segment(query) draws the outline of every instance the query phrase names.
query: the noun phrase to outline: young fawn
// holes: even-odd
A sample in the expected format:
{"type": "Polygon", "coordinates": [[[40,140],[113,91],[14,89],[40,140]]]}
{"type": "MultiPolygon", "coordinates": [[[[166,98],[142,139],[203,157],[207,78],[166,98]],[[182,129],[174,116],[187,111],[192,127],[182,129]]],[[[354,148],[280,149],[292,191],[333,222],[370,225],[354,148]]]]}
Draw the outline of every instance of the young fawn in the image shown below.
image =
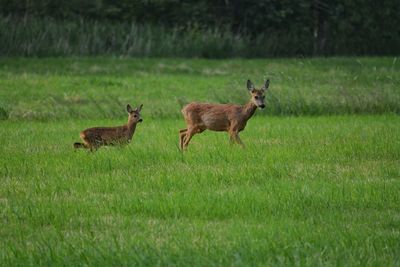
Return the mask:
{"type": "Polygon", "coordinates": [[[269,86],[269,80],[266,81],[264,87],[260,89],[256,89],[251,81],[247,80],[247,88],[251,96],[251,100],[243,106],[235,104],[219,104],[197,103],[193,102],[187,105],[181,110],[188,128],[180,130],[179,134],[180,138],[180,147],[182,150],[186,149],[193,135],[201,133],[207,129],[214,131],[225,131],[229,133],[231,142],[235,142],[243,146],[244,146],[239,137],[239,132],[244,130],[247,122],[252,116],[257,108],[258,107],[262,109],[265,107],[264,98],[265,100],[265,92],[269,86]]]}
{"type": "Polygon", "coordinates": [[[80,136],[84,143],[74,143],[74,148],[86,148],[91,150],[99,148],[101,146],[111,145],[126,144],[130,142],[132,138],[136,128],[137,123],[142,122],[140,114],[143,104],[133,110],[131,106],[128,103],[127,108],[127,112],[129,113],[128,120],[127,124],[122,126],[112,127],[96,127],[87,129],[81,132],[80,136]]]}

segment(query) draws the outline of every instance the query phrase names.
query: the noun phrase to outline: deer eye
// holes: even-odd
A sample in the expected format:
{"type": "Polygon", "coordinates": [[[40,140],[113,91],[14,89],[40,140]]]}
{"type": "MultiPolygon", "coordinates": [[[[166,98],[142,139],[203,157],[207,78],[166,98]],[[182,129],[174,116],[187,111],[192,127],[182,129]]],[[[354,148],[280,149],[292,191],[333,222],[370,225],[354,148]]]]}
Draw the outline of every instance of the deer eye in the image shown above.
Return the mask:
{"type": "Polygon", "coordinates": [[[136,114],[132,116],[135,118],[138,116],[136,114]]]}
{"type": "Polygon", "coordinates": [[[262,99],[265,99],[265,96],[262,96],[262,99]]]}
{"type": "Polygon", "coordinates": [[[259,96],[255,96],[255,99],[259,99],[259,96]]]}

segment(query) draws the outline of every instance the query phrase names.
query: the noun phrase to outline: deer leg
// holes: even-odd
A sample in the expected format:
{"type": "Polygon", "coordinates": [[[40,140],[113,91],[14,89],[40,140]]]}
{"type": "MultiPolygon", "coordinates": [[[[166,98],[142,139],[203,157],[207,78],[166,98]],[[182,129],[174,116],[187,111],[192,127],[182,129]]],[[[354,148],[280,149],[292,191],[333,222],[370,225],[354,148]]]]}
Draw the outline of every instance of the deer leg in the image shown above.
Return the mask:
{"type": "Polygon", "coordinates": [[[239,135],[238,131],[230,131],[230,137],[231,143],[234,143],[235,142],[243,147],[244,147],[244,145],[239,136],[239,135]]]}
{"type": "Polygon", "coordinates": [[[97,150],[97,146],[92,144],[93,143],[88,142],[86,143],[85,141],[85,144],[86,148],[90,150],[90,152],[96,151],[97,150]]]}
{"type": "Polygon", "coordinates": [[[205,131],[205,129],[199,128],[195,128],[193,129],[188,129],[187,133],[186,131],[186,136],[183,138],[185,138],[184,141],[183,149],[186,149],[192,137],[196,134],[197,134],[201,133],[205,131]]]}
{"type": "Polygon", "coordinates": [[[187,130],[188,129],[183,129],[179,131],[180,142],[179,143],[180,149],[183,150],[183,145],[184,143],[187,130]]]}
{"type": "Polygon", "coordinates": [[[235,135],[236,141],[241,147],[244,147],[244,144],[241,140],[238,133],[235,135]]]}
{"type": "Polygon", "coordinates": [[[81,140],[82,138],[84,148],[92,150],[92,147],[90,142],[89,141],[86,137],[82,137],[81,140]]]}
{"type": "Polygon", "coordinates": [[[230,134],[230,143],[232,146],[235,142],[235,141],[234,137],[230,134]]]}
{"type": "Polygon", "coordinates": [[[186,137],[185,135],[184,140],[183,149],[186,149],[190,141],[193,136],[194,135],[195,135],[197,131],[194,129],[188,129],[186,133],[186,137]]]}
{"type": "Polygon", "coordinates": [[[82,138],[83,142],[85,146],[85,148],[89,149],[91,153],[92,152],[97,151],[97,150],[99,147],[100,146],[98,142],[94,139],[88,138],[90,137],[84,137],[86,138],[82,138]]]}

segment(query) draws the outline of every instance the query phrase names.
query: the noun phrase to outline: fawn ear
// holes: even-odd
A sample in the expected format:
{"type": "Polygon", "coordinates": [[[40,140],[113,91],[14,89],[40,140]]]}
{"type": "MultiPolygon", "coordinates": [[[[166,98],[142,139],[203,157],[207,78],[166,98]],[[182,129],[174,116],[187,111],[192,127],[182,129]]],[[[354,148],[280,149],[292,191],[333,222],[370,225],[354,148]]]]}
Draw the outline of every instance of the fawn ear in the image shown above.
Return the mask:
{"type": "Polygon", "coordinates": [[[128,103],[127,107],[127,111],[128,113],[132,113],[133,112],[132,108],[128,103]]]}
{"type": "Polygon", "coordinates": [[[137,106],[137,111],[139,111],[140,112],[143,106],[143,104],[141,104],[138,108],[137,106]]]}
{"type": "Polygon", "coordinates": [[[247,89],[250,91],[254,90],[255,88],[253,84],[250,80],[247,80],[247,89]]]}
{"type": "Polygon", "coordinates": [[[270,81],[268,78],[266,81],[263,89],[266,90],[269,88],[270,81]]]}

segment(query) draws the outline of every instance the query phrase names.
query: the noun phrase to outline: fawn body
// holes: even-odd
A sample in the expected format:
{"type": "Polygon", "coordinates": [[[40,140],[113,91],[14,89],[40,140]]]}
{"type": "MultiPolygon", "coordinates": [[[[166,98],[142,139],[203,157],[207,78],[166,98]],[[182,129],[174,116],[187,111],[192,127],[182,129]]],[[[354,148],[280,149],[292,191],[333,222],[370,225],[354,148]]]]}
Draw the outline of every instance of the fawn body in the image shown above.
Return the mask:
{"type": "Polygon", "coordinates": [[[197,103],[194,102],[187,105],[181,110],[188,128],[180,130],[180,147],[183,151],[187,147],[193,135],[200,133],[206,130],[219,131],[225,131],[229,133],[231,142],[235,142],[243,146],[243,144],[239,137],[239,132],[244,130],[247,122],[253,115],[257,108],[264,108],[265,106],[264,99],[265,97],[264,93],[269,88],[269,80],[266,81],[264,87],[260,89],[256,89],[251,81],[247,80],[247,88],[250,92],[251,98],[249,102],[243,106],[235,104],[219,104],[197,103]]]}
{"type": "Polygon", "coordinates": [[[133,110],[129,104],[127,106],[127,111],[129,115],[127,124],[121,126],[113,127],[96,127],[87,129],[81,132],[80,136],[83,142],[84,143],[74,143],[74,148],[86,148],[91,150],[96,149],[101,146],[112,145],[119,145],[126,144],[130,142],[136,129],[137,123],[142,122],[142,117],[141,119],[140,112],[143,105],[141,105],[137,108],[133,110]]]}

